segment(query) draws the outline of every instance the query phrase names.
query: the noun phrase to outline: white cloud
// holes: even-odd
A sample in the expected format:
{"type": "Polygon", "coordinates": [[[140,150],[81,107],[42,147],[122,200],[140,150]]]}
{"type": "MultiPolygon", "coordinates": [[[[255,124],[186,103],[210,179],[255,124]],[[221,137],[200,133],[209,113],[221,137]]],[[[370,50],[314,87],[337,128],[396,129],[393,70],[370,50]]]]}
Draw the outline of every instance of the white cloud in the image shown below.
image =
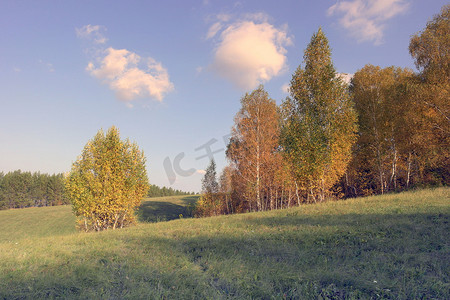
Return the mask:
{"type": "Polygon", "coordinates": [[[286,94],[290,94],[289,93],[290,84],[288,83],[286,83],[281,86],[281,91],[286,94]]]}
{"type": "Polygon", "coordinates": [[[196,173],[204,175],[205,173],[206,175],[206,171],[201,169],[197,170],[196,169],[196,173]]]}
{"type": "Polygon", "coordinates": [[[210,27],[206,36],[206,39],[209,39],[213,37],[217,34],[217,32],[221,30],[223,25],[222,24],[221,22],[216,22],[210,27]]]}
{"type": "Polygon", "coordinates": [[[217,35],[219,35],[216,47],[214,51],[214,59],[211,68],[221,76],[229,80],[241,89],[246,90],[254,88],[259,84],[268,81],[275,76],[279,75],[286,70],[286,51],[285,47],[292,44],[291,40],[287,33],[287,29],[278,29],[268,23],[268,17],[264,14],[259,13],[257,14],[247,15],[243,20],[225,25],[229,18],[218,17],[219,21],[213,24],[209,29],[207,36],[210,39],[217,35]]]}
{"type": "Polygon", "coordinates": [[[86,39],[96,45],[89,51],[93,59],[89,63],[86,69],[90,74],[109,86],[116,94],[117,98],[125,102],[128,107],[133,107],[131,101],[137,98],[144,98],[149,97],[157,100],[161,102],[166,94],[174,89],[173,83],[170,81],[168,71],[163,67],[161,63],[150,57],[146,58],[142,58],[137,54],[126,49],[115,49],[111,47],[105,49],[103,44],[105,44],[107,40],[103,33],[107,28],[97,25],[87,25],[76,29],[77,36],[82,39],[86,39]]]}
{"type": "Polygon", "coordinates": [[[352,79],[354,75],[355,74],[341,73],[337,73],[337,77],[338,75],[342,80],[344,82],[347,84],[350,84],[352,79]]]}
{"type": "Polygon", "coordinates": [[[354,0],[352,1],[340,1],[329,8],[327,12],[329,16],[336,15],[340,15],[339,24],[350,32],[351,35],[356,38],[358,42],[372,41],[376,46],[383,42],[384,31],[386,26],[386,21],[399,14],[403,13],[408,9],[409,5],[405,0],[354,0]]]}
{"type": "Polygon", "coordinates": [[[92,40],[94,43],[99,44],[105,44],[107,40],[108,39],[104,36],[103,32],[106,31],[105,27],[98,25],[92,25],[88,24],[80,28],[76,28],[76,31],[77,37],[84,39],[92,40]]]}
{"type": "Polygon", "coordinates": [[[104,57],[99,57],[99,66],[95,66],[93,62],[89,63],[86,69],[93,76],[108,84],[111,89],[115,91],[118,98],[127,102],[137,98],[151,97],[161,102],[165,94],[173,90],[173,84],[170,82],[167,70],[158,62],[151,58],[147,58],[144,62],[145,69],[139,68],[139,63],[143,60],[137,54],[124,49],[116,49],[109,47],[104,53],[104,57]]]}

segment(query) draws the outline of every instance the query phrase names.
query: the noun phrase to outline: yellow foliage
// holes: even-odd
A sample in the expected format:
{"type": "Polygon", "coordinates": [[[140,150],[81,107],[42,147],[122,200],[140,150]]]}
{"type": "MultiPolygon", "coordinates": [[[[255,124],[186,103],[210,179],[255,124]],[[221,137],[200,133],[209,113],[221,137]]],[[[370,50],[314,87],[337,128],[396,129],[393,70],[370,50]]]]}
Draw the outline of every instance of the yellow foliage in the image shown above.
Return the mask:
{"type": "Polygon", "coordinates": [[[143,152],[139,150],[136,144],[120,140],[118,128],[111,127],[105,135],[101,129],[93,139],[86,144],[81,156],[73,165],[71,172],[65,177],[65,186],[67,194],[72,203],[74,212],[78,219],[78,226],[86,231],[121,228],[135,222],[135,209],[149,189],[148,179],[145,167],[145,158],[143,152]]]}

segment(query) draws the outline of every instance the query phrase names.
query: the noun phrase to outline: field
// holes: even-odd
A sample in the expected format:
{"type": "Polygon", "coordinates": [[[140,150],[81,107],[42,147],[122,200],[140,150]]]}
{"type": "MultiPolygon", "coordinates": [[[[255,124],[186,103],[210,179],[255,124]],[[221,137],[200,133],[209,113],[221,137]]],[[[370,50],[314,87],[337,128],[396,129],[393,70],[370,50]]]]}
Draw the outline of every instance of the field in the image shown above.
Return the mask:
{"type": "Polygon", "coordinates": [[[190,212],[186,207],[196,199],[190,198],[151,199],[151,203],[144,202],[139,216],[142,221],[175,220],[153,223],[142,222],[136,226],[120,230],[96,233],[79,233],[74,230],[74,220],[69,207],[33,208],[20,210],[0,211],[0,299],[27,298],[31,299],[48,298],[131,299],[141,298],[186,299],[224,299],[229,298],[254,299],[358,299],[449,299],[450,239],[449,233],[450,205],[450,187],[303,206],[285,210],[198,219],[185,218],[190,212]]]}

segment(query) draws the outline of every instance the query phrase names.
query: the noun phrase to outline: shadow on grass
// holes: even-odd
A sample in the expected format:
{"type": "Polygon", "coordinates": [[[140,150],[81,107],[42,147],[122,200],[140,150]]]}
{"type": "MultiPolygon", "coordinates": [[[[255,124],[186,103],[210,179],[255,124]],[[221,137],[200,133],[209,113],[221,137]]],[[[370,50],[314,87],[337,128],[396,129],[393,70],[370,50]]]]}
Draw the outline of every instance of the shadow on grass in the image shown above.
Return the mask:
{"type": "MultiPolygon", "coordinates": [[[[235,219],[221,230],[209,223],[196,222],[196,227],[181,234],[177,231],[163,235],[155,234],[144,235],[130,231],[126,233],[107,236],[106,242],[121,246],[102,248],[100,240],[85,251],[73,252],[70,260],[61,259],[52,266],[45,264],[32,265],[34,271],[24,274],[20,272],[0,275],[0,298],[113,298],[145,298],[193,299],[198,298],[223,299],[320,299],[449,299],[450,240],[448,235],[450,216],[448,210],[435,213],[395,214],[350,214],[319,216],[289,214],[263,217],[251,215],[235,219]]],[[[170,217],[187,208],[168,202],[149,201],[144,203],[142,211],[148,213],[147,217],[162,216],[170,217]]],[[[85,235],[88,240],[100,239],[95,235],[85,235]]],[[[224,219],[219,219],[218,225],[224,223],[224,219]]]]}
{"type": "Polygon", "coordinates": [[[184,218],[188,217],[192,217],[192,213],[193,207],[198,199],[198,196],[187,196],[178,200],[182,201],[183,205],[176,204],[169,201],[158,201],[150,200],[142,203],[137,212],[139,222],[155,222],[168,221],[178,219],[182,216],[184,218]]]}
{"type": "Polygon", "coordinates": [[[204,235],[182,239],[184,251],[196,265],[213,277],[216,285],[222,291],[230,291],[245,298],[268,298],[268,295],[277,295],[282,298],[312,298],[333,299],[362,298],[418,299],[422,298],[441,299],[449,299],[450,242],[449,235],[450,213],[418,213],[416,214],[352,214],[317,216],[292,215],[269,217],[259,217],[249,216],[238,221],[239,225],[234,236],[227,234],[204,235]],[[243,291],[239,286],[244,283],[252,288],[243,291]]]}
{"type": "Polygon", "coordinates": [[[189,205],[193,205],[198,201],[199,197],[198,195],[194,195],[192,196],[188,196],[184,197],[181,199],[184,203],[184,204],[188,206],[189,205]]]}
{"type": "Polygon", "coordinates": [[[180,214],[187,217],[188,212],[187,208],[183,206],[167,202],[159,201],[147,201],[140,206],[138,212],[138,220],[141,222],[154,222],[167,221],[176,219],[180,218],[180,214]]]}

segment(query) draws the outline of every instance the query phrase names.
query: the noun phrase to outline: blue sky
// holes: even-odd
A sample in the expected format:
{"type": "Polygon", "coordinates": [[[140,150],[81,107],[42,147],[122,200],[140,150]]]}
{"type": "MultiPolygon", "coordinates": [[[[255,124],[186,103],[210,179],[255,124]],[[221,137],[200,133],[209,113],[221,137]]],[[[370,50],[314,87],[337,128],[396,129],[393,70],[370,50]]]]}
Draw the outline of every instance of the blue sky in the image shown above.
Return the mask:
{"type": "Polygon", "coordinates": [[[147,169],[151,183],[191,191],[200,191],[202,172],[212,155],[217,161],[219,172],[226,163],[224,151],[234,116],[240,107],[240,98],[262,82],[270,96],[280,104],[287,95],[284,91],[294,71],[302,62],[304,50],[314,32],[321,26],[331,44],[333,62],[338,72],[354,73],[366,64],[415,68],[408,51],[409,36],[425,28],[426,23],[447,1],[400,0],[240,1],[82,1],[17,1],[1,0],[0,8],[0,171],[6,172],[16,170],[51,173],[68,172],[85,145],[100,128],[107,129],[114,124],[120,129],[122,138],[129,138],[143,149],[147,158],[147,169]]]}

